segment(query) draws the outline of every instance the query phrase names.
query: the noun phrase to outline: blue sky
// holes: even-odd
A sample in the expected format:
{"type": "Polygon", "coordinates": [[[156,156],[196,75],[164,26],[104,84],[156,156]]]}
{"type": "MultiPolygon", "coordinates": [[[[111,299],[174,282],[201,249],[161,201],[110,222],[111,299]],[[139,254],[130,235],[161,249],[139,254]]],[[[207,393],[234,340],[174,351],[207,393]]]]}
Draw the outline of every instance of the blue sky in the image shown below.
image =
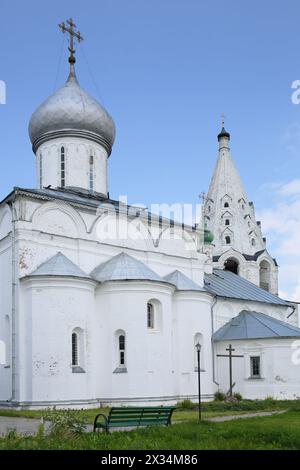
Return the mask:
{"type": "Polygon", "coordinates": [[[268,238],[271,253],[277,257],[282,268],[281,287],[284,294],[300,299],[300,183],[300,107],[291,102],[292,82],[300,78],[300,4],[296,1],[252,0],[251,4],[234,0],[205,2],[198,0],[120,0],[51,1],[47,3],[31,0],[24,1],[2,0],[0,6],[0,79],[7,83],[7,104],[0,107],[0,153],[1,163],[0,198],[4,197],[14,186],[35,187],[34,159],[27,131],[30,115],[38,105],[66,80],[68,68],[66,46],[56,24],[72,16],[86,40],[78,52],[77,73],[80,83],[106,106],[116,122],[117,138],[110,161],[110,192],[113,197],[126,193],[130,202],[151,203],[198,203],[197,194],[207,189],[217,155],[216,136],[220,128],[220,116],[223,111],[226,116],[226,126],[231,133],[232,153],[243,179],[249,198],[253,200],[268,238]]]}

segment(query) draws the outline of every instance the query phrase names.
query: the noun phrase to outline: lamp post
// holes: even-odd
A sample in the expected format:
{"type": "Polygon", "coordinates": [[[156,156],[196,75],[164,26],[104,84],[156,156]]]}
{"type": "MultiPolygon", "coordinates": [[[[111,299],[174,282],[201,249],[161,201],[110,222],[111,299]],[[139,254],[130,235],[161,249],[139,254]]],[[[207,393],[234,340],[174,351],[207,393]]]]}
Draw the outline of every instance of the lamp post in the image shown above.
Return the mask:
{"type": "Polygon", "coordinates": [[[197,354],[197,362],[198,366],[197,370],[198,374],[198,396],[199,414],[199,423],[201,420],[201,389],[200,370],[200,358],[201,348],[201,344],[198,342],[195,346],[197,354]]]}

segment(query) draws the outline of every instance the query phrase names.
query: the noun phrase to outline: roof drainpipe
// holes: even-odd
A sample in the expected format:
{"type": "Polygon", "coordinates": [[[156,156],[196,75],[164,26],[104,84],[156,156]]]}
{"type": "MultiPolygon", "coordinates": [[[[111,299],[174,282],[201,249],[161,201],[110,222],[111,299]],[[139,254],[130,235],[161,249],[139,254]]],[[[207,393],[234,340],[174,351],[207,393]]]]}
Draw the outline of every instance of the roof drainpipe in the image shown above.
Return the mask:
{"type": "Polygon", "coordinates": [[[13,199],[12,206],[12,233],[11,237],[12,241],[12,257],[11,261],[12,265],[12,297],[11,320],[11,367],[12,371],[11,380],[11,397],[6,401],[12,403],[16,398],[16,283],[16,259],[15,240],[16,236],[15,235],[16,231],[15,226],[17,220],[16,213],[15,205],[13,199]]]}
{"type": "Polygon", "coordinates": [[[296,308],[296,306],[291,305],[290,308],[292,308],[292,312],[286,317],[287,319],[291,317],[295,312],[296,308]]]}
{"type": "Polygon", "coordinates": [[[213,377],[213,381],[218,387],[219,385],[220,384],[216,381],[215,370],[215,348],[213,339],[214,331],[214,308],[216,304],[218,299],[216,295],[214,295],[213,301],[211,305],[211,326],[212,334],[211,338],[212,358],[212,365],[213,377]]]}

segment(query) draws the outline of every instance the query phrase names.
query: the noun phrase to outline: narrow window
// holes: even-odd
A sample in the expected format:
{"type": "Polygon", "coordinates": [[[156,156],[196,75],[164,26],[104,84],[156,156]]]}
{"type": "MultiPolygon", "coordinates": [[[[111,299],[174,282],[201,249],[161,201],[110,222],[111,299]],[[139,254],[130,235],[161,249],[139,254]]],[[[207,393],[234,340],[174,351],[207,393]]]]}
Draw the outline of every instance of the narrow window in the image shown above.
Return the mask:
{"type": "Polygon", "coordinates": [[[61,147],[61,187],[64,188],[65,186],[65,148],[63,147],[61,147]]]}
{"type": "Polygon", "coordinates": [[[255,240],[254,237],[251,241],[252,246],[255,246],[255,240]]]}
{"type": "Polygon", "coordinates": [[[254,357],[250,357],[250,365],[251,377],[259,377],[261,376],[260,357],[258,356],[252,356],[254,357]]]}
{"type": "Polygon", "coordinates": [[[149,329],[153,329],[154,327],[154,309],[153,304],[149,303],[147,305],[147,326],[149,329]]]}
{"type": "Polygon", "coordinates": [[[40,188],[42,188],[43,171],[43,166],[42,153],[40,153],[39,158],[39,174],[40,184],[40,188]]]}
{"type": "Polygon", "coordinates": [[[72,366],[78,366],[78,337],[77,333],[72,333],[72,366]]]}
{"type": "Polygon", "coordinates": [[[230,244],[231,242],[231,240],[229,236],[226,236],[225,238],[225,242],[226,244],[230,244]]]}
{"type": "Polygon", "coordinates": [[[226,219],[225,221],[225,225],[228,226],[230,225],[230,223],[229,219],[226,219]]]}
{"type": "Polygon", "coordinates": [[[228,208],[229,207],[229,203],[227,202],[224,203],[224,208],[228,208]]]}
{"type": "Polygon", "coordinates": [[[91,154],[89,162],[89,189],[90,191],[94,191],[94,158],[91,154]]]}
{"type": "Polygon", "coordinates": [[[119,338],[119,365],[120,367],[124,367],[125,365],[125,337],[124,335],[120,335],[119,338]]]}

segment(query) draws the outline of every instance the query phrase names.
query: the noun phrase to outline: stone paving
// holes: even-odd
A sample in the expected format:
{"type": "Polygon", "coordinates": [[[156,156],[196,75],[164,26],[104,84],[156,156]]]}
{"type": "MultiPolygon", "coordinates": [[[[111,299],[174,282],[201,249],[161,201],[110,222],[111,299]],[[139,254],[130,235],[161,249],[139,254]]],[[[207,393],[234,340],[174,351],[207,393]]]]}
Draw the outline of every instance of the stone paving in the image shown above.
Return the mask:
{"type": "Polygon", "coordinates": [[[261,417],[274,415],[286,413],[289,410],[277,410],[279,411],[263,412],[248,413],[236,415],[229,415],[217,417],[208,418],[207,420],[213,422],[222,422],[234,420],[241,419],[256,417],[261,417]]]}

